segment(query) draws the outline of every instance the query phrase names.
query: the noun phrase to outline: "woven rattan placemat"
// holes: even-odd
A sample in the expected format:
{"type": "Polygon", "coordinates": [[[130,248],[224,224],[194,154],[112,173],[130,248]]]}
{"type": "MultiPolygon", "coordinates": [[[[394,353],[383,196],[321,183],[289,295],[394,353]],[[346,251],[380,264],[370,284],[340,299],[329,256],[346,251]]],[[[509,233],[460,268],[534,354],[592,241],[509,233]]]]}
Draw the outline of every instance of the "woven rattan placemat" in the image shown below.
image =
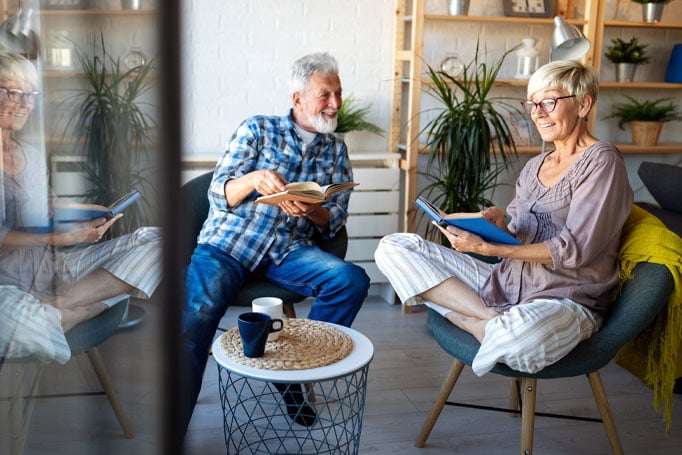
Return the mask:
{"type": "Polygon", "coordinates": [[[307,369],[325,366],[336,362],[344,358],[352,351],[353,343],[350,337],[340,330],[324,322],[297,318],[286,318],[284,322],[284,326],[277,340],[267,342],[264,356],[259,358],[249,358],[244,355],[238,328],[234,327],[224,333],[221,337],[221,346],[225,355],[237,363],[256,368],[276,370],[296,370],[307,369]]]}

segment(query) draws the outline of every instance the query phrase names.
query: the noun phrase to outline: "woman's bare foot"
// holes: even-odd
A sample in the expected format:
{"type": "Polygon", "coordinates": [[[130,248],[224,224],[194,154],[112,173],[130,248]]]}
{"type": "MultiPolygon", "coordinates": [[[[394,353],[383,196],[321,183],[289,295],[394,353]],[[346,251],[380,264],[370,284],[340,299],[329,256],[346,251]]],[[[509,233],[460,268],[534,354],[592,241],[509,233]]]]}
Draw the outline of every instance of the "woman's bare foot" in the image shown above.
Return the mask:
{"type": "Polygon", "coordinates": [[[100,301],[93,304],[71,307],[60,308],[61,316],[61,323],[65,333],[72,329],[75,326],[80,323],[96,316],[108,308],[108,306],[100,301]]]}

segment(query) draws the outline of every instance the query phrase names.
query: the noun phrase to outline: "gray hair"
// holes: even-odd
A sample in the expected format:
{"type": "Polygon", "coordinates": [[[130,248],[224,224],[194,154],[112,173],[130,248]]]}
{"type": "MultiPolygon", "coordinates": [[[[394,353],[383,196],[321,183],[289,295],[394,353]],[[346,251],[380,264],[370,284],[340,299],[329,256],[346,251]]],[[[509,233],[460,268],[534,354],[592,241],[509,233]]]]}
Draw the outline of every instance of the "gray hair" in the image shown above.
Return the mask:
{"type": "Polygon", "coordinates": [[[35,90],[39,86],[39,80],[37,70],[31,62],[20,54],[2,50],[4,51],[0,51],[0,79],[4,80],[25,81],[32,85],[35,90]]]}
{"type": "Polygon", "coordinates": [[[576,61],[554,61],[546,64],[540,67],[531,77],[528,83],[527,90],[527,95],[529,99],[540,90],[549,87],[553,87],[562,89],[571,95],[576,95],[576,102],[580,101],[587,95],[591,96],[592,100],[592,106],[596,102],[599,90],[598,76],[594,68],[582,64],[576,61]]]}
{"type": "Polygon", "coordinates": [[[326,52],[319,52],[306,55],[300,58],[293,63],[291,70],[291,75],[289,83],[289,88],[292,95],[297,92],[301,93],[305,93],[312,75],[316,73],[323,74],[334,74],[338,75],[338,65],[335,58],[326,52]]]}

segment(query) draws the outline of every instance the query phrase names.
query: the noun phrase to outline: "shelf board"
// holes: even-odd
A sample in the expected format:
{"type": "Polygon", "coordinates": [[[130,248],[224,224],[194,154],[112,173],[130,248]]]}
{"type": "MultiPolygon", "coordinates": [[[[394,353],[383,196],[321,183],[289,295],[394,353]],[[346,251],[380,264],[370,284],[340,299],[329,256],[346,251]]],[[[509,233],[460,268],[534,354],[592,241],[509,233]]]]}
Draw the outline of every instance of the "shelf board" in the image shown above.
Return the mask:
{"type": "Polygon", "coordinates": [[[682,153],[682,143],[660,143],[654,146],[642,146],[633,144],[615,144],[623,154],[634,154],[638,153],[645,154],[668,153],[682,153]]]}
{"type": "MultiPolygon", "coordinates": [[[[620,143],[615,144],[623,154],[657,154],[682,153],[682,143],[660,143],[654,146],[644,146],[627,143],[620,143]]],[[[517,152],[519,155],[538,154],[541,152],[541,146],[517,146],[517,152]]],[[[424,144],[420,145],[418,150],[419,154],[428,154],[428,148],[424,144]]],[[[407,149],[403,144],[399,144],[399,151],[403,152],[407,149]]]]}
{"type": "MultiPolygon", "coordinates": [[[[600,88],[644,89],[667,89],[682,90],[682,83],[652,82],[628,82],[602,81],[599,84],[600,88]]],[[[519,79],[510,79],[498,78],[494,84],[500,86],[511,86],[526,87],[529,80],[519,79]]],[[[422,78],[422,85],[433,85],[432,81],[428,78],[422,78]]],[[[409,78],[402,77],[401,80],[404,84],[409,82],[409,78]]]]}
{"type": "MultiPolygon", "coordinates": [[[[82,77],[86,77],[86,73],[82,71],[72,70],[60,70],[46,69],[48,70],[43,70],[42,74],[44,78],[51,78],[58,79],[67,78],[82,77]]],[[[153,72],[148,73],[147,78],[158,78],[158,72],[151,71],[153,72]]]]}
{"type": "Polygon", "coordinates": [[[634,89],[638,88],[653,89],[675,89],[679,90],[682,89],[682,83],[653,82],[627,82],[605,81],[601,81],[598,85],[602,88],[613,88],[634,89]]]}
{"type": "MultiPolygon", "coordinates": [[[[549,26],[554,25],[553,18],[539,18],[519,17],[497,16],[468,16],[440,15],[432,15],[428,14],[423,17],[426,20],[451,21],[456,22],[468,22],[491,23],[514,23],[528,25],[545,25],[549,26]]],[[[579,25],[584,25],[587,21],[583,19],[570,19],[566,22],[570,24],[579,25]]],[[[407,16],[403,19],[407,21],[412,21],[411,16],[407,16]]]]}
{"type": "Polygon", "coordinates": [[[141,9],[137,10],[117,9],[103,10],[105,9],[43,9],[39,12],[41,16],[97,16],[117,15],[124,16],[136,16],[157,14],[157,9],[141,9]]]}
{"type": "Polygon", "coordinates": [[[682,23],[674,22],[660,22],[656,23],[642,22],[629,21],[619,20],[604,20],[604,27],[621,27],[644,28],[659,28],[663,29],[668,28],[682,28],[682,23]]]}

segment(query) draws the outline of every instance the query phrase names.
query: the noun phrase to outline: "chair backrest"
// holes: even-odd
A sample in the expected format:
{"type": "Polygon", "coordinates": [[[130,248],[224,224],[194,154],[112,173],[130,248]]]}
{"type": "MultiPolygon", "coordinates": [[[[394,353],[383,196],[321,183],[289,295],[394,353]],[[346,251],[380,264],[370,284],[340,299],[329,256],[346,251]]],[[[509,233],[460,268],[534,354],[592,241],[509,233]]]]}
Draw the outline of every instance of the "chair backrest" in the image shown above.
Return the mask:
{"type": "MultiPolygon", "coordinates": [[[[187,242],[189,250],[183,257],[187,258],[186,263],[189,263],[189,258],[197,243],[197,238],[209,211],[208,190],[213,176],[213,172],[207,172],[191,180],[183,185],[181,193],[184,201],[185,207],[189,207],[188,229],[187,233],[188,237],[187,242]]],[[[314,239],[316,243],[320,248],[341,258],[344,258],[346,253],[348,239],[345,225],[333,238],[325,240],[316,235],[314,239]]]]}

